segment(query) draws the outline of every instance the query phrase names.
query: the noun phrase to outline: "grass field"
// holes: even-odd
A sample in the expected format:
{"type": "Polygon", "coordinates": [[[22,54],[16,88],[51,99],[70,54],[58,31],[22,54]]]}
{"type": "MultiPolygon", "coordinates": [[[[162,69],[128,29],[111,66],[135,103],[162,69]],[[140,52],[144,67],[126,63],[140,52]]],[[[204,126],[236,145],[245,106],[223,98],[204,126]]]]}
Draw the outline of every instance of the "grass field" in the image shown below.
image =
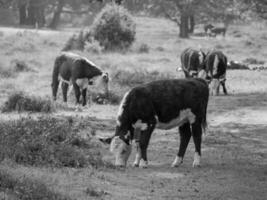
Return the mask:
{"type": "MultiPolygon", "coordinates": [[[[4,105],[10,95],[21,91],[27,96],[34,96],[44,100],[46,106],[51,104],[52,108],[45,113],[24,112],[26,111],[1,113],[0,132],[0,199],[142,199],[252,199],[265,200],[267,195],[267,106],[267,71],[231,70],[227,72],[227,86],[230,96],[210,97],[208,115],[209,130],[203,141],[203,157],[202,168],[192,168],[193,154],[193,146],[190,142],[183,166],[173,169],[170,165],[178,149],[179,137],[176,129],[165,131],[156,130],[152,138],[148,153],[149,169],[138,169],[130,166],[125,169],[115,169],[112,164],[114,160],[107,147],[97,141],[96,137],[112,135],[119,101],[125,91],[134,86],[152,80],[183,77],[182,72],[176,72],[176,68],[180,66],[180,52],[187,47],[201,48],[205,51],[215,48],[221,50],[227,55],[229,60],[243,61],[250,58],[267,63],[267,30],[266,25],[258,23],[247,25],[231,25],[225,37],[210,38],[193,36],[189,39],[178,39],[178,28],[174,23],[160,18],[136,17],[137,27],[137,38],[130,52],[115,52],[95,54],[86,52],[75,52],[87,57],[111,74],[111,91],[119,98],[114,104],[101,105],[93,104],[78,112],[75,111],[73,97],[68,105],[62,105],[62,97],[55,103],[51,102],[51,77],[54,60],[70,36],[79,29],[55,31],[43,30],[28,30],[13,28],[0,27],[0,105],[4,105]],[[140,52],[140,45],[148,45],[148,52],[140,52]],[[22,63],[22,68],[17,67],[16,63],[22,63]]],[[[195,32],[202,32],[202,26],[198,25],[195,32]]],[[[129,162],[133,161],[132,155],[129,162]]]]}

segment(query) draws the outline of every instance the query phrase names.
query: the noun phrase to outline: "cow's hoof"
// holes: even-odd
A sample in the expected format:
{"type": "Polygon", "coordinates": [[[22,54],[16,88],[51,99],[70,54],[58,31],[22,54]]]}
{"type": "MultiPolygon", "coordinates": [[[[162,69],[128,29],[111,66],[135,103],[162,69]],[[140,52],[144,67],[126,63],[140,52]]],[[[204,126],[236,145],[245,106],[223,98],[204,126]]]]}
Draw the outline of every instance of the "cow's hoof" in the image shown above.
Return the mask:
{"type": "Polygon", "coordinates": [[[176,156],[174,161],[173,162],[171,166],[171,167],[175,168],[173,167],[178,167],[183,163],[183,159],[180,157],[176,156]]]}
{"type": "Polygon", "coordinates": [[[193,162],[193,168],[197,168],[201,166],[200,164],[201,163],[193,162]]]}
{"type": "Polygon", "coordinates": [[[195,168],[196,167],[200,167],[200,155],[196,152],[194,156],[193,167],[195,168]]]}
{"type": "Polygon", "coordinates": [[[135,163],[133,163],[133,167],[139,167],[139,164],[135,163]]]}
{"type": "Polygon", "coordinates": [[[148,161],[141,160],[139,166],[139,168],[147,168],[148,166],[148,161]]]}

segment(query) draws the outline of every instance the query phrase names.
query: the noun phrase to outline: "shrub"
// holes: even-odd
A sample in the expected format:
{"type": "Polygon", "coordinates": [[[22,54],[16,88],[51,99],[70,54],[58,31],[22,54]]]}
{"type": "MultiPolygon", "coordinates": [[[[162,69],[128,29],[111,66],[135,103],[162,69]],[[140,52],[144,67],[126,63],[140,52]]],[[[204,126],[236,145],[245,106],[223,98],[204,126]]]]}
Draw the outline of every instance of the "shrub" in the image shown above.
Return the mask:
{"type": "Polygon", "coordinates": [[[96,17],[92,26],[92,34],[95,40],[99,41],[100,45],[104,47],[105,50],[124,50],[129,48],[135,39],[136,29],[136,25],[132,17],[126,9],[122,7],[115,4],[107,4],[96,17]]]}
{"type": "Polygon", "coordinates": [[[21,111],[41,112],[52,112],[54,109],[51,100],[47,99],[43,99],[39,97],[31,96],[26,95],[25,93],[20,91],[16,91],[9,96],[7,100],[2,107],[2,112],[21,111]]]}
{"type": "Polygon", "coordinates": [[[147,44],[142,43],[138,48],[137,52],[140,53],[149,53],[150,48],[149,47],[147,44]]]}
{"type": "Polygon", "coordinates": [[[13,177],[7,173],[1,170],[0,173],[0,191],[5,191],[13,197],[9,199],[13,199],[16,197],[15,199],[21,199],[34,200],[38,199],[39,200],[48,200],[46,199],[55,200],[66,200],[70,199],[70,198],[62,196],[62,195],[55,192],[49,189],[46,185],[39,181],[35,180],[34,181],[24,177],[19,179],[13,177]]]}
{"type": "Polygon", "coordinates": [[[94,40],[90,41],[86,41],[85,43],[84,50],[87,52],[92,53],[99,54],[103,51],[103,47],[101,46],[100,45],[98,41],[94,40]]]}
{"type": "Polygon", "coordinates": [[[84,50],[84,45],[85,43],[83,31],[79,31],[81,32],[77,35],[76,34],[72,35],[68,41],[66,43],[62,50],[62,51],[77,50],[84,50]]]}
{"type": "Polygon", "coordinates": [[[28,117],[16,120],[1,122],[0,125],[0,161],[4,159],[11,159],[17,163],[21,164],[37,166],[42,166],[69,167],[78,168],[90,166],[96,167],[107,166],[111,165],[104,162],[100,151],[101,146],[97,146],[97,142],[92,139],[92,135],[87,138],[84,138],[79,135],[80,124],[75,125],[68,120],[58,118],[46,117],[41,117],[34,119],[28,117]]]}

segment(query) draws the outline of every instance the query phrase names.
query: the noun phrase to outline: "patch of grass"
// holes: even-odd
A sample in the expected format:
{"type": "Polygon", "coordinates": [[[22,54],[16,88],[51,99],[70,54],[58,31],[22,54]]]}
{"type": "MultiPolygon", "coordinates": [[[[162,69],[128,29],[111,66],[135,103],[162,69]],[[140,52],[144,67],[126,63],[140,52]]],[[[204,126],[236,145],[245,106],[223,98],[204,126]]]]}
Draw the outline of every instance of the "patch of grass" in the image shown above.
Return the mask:
{"type": "Polygon", "coordinates": [[[52,100],[42,98],[40,97],[30,96],[20,91],[16,91],[11,94],[10,95],[4,104],[1,109],[3,113],[4,112],[9,112],[16,111],[21,112],[21,111],[40,112],[44,112],[48,113],[54,111],[53,105],[51,101],[52,100]]]}
{"type": "Polygon", "coordinates": [[[46,199],[53,200],[69,200],[70,198],[64,196],[49,189],[46,185],[39,181],[35,180],[34,181],[26,178],[15,178],[1,170],[0,173],[0,191],[4,191],[6,197],[7,196],[12,196],[12,199],[37,200],[48,200],[46,199]]]}
{"type": "Polygon", "coordinates": [[[122,70],[116,70],[116,71],[113,75],[112,80],[113,80],[117,83],[122,86],[131,86],[129,87],[135,86],[153,81],[167,79],[173,78],[170,73],[165,73],[157,71],[150,71],[152,72],[145,70],[136,70],[138,69],[130,71],[122,70]]]}
{"type": "Polygon", "coordinates": [[[17,72],[27,72],[32,71],[32,70],[25,61],[16,59],[15,59],[11,61],[11,65],[10,67],[12,71],[16,73],[17,72]]]}
{"type": "MultiPolygon", "coordinates": [[[[19,164],[38,166],[72,167],[77,168],[91,166],[96,168],[109,166],[110,164],[105,163],[102,159],[100,146],[92,139],[92,136],[83,137],[80,133],[80,123],[74,125],[73,120],[48,117],[41,117],[34,119],[28,117],[16,120],[1,122],[0,125],[0,160],[10,159],[19,164]]],[[[90,131],[95,132],[92,128],[90,131]]]]}
{"type": "Polygon", "coordinates": [[[257,58],[253,58],[249,57],[251,58],[247,58],[242,62],[249,64],[263,64],[266,62],[259,60],[255,59],[257,58]]]}

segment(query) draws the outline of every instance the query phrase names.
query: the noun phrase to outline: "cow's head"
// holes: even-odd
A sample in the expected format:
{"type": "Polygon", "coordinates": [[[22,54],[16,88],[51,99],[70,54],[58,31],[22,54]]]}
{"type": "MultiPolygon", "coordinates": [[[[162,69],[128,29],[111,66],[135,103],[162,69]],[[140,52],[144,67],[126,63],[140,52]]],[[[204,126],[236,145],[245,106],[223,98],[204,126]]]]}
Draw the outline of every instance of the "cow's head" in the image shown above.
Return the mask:
{"type": "Polygon", "coordinates": [[[116,128],[115,136],[112,140],[110,146],[110,150],[115,156],[115,166],[125,167],[127,163],[129,157],[131,153],[132,146],[131,145],[130,133],[131,132],[127,131],[126,135],[123,130],[122,132],[121,129],[118,125],[116,128]]]}
{"type": "Polygon", "coordinates": [[[97,76],[90,80],[89,81],[89,85],[94,85],[98,88],[102,90],[105,94],[108,94],[109,92],[109,76],[107,72],[103,72],[101,75],[97,76]]]}

